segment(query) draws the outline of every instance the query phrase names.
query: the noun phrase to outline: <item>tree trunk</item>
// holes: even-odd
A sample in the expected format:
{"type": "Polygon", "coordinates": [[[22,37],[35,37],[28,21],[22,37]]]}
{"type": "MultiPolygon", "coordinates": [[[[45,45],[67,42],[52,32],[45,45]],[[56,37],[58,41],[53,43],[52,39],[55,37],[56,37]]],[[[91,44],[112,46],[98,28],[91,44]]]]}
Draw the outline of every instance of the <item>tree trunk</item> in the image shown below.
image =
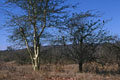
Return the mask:
{"type": "Polygon", "coordinates": [[[81,61],[79,61],[79,72],[82,72],[83,71],[82,66],[83,66],[83,62],[81,61]]]}
{"type": "Polygon", "coordinates": [[[39,57],[35,57],[37,58],[34,58],[33,70],[35,71],[39,70],[40,66],[39,57]]]}
{"type": "Polygon", "coordinates": [[[34,71],[39,70],[40,66],[40,55],[39,57],[40,53],[40,49],[39,40],[34,46],[34,52],[33,65],[33,69],[34,71]]]}
{"type": "Polygon", "coordinates": [[[118,73],[120,73],[120,63],[118,63],[118,73]]]}

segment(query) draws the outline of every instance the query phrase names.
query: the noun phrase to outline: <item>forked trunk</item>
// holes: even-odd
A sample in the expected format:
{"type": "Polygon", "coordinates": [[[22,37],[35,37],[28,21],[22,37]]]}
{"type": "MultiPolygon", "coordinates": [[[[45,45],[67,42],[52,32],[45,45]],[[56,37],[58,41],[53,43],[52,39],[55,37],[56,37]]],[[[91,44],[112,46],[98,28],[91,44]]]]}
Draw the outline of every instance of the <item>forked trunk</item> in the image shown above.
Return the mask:
{"type": "Polygon", "coordinates": [[[39,57],[35,57],[37,58],[34,58],[33,63],[34,61],[33,67],[34,72],[35,71],[39,70],[40,66],[39,57]]]}
{"type": "Polygon", "coordinates": [[[33,65],[33,69],[34,71],[39,70],[40,66],[40,61],[39,56],[40,58],[39,54],[40,56],[40,46],[38,41],[37,44],[34,45],[34,52],[33,65]]]}

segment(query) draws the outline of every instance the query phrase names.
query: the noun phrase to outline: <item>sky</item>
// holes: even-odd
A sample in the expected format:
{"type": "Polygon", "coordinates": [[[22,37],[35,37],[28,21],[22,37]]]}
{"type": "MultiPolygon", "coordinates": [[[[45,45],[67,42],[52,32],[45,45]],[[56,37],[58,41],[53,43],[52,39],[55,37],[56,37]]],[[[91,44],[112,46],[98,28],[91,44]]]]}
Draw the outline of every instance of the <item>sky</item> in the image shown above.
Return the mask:
{"type": "MultiPolygon", "coordinates": [[[[67,2],[70,4],[80,3],[79,4],[77,8],[77,12],[81,12],[84,11],[82,12],[89,10],[99,11],[102,15],[103,14],[102,18],[106,20],[109,19],[113,19],[105,25],[105,28],[109,31],[110,31],[111,34],[116,35],[120,35],[120,0],[68,0],[67,2]]],[[[11,46],[11,44],[8,40],[8,38],[9,32],[4,29],[2,29],[0,28],[0,50],[5,50],[7,46],[11,46]]],[[[1,6],[0,9],[0,27],[4,27],[3,25],[4,25],[7,19],[6,16],[1,9],[1,6]]],[[[19,13],[19,9],[14,8],[15,11],[19,13]]],[[[0,0],[0,5],[3,1],[5,0],[0,0]]]]}

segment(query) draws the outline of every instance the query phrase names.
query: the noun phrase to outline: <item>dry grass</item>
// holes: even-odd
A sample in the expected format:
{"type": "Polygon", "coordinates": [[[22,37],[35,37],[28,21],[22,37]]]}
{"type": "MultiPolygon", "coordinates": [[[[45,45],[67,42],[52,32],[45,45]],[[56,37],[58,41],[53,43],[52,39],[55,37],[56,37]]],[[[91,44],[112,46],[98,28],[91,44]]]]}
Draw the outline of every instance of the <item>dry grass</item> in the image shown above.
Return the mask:
{"type": "Polygon", "coordinates": [[[87,73],[78,73],[78,66],[77,64],[61,65],[62,66],[58,65],[52,65],[46,64],[48,65],[43,65],[41,66],[41,70],[37,72],[32,71],[32,69],[30,65],[22,65],[24,66],[17,64],[13,61],[14,62],[7,62],[9,63],[1,62],[0,65],[0,80],[120,80],[120,75],[118,74],[111,74],[111,72],[116,72],[117,70],[117,65],[112,65],[106,64],[106,66],[101,66],[100,64],[94,63],[89,64],[91,63],[88,63],[84,64],[84,71],[87,73]],[[98,69],[98,73],[102,73],[101,74],[97,74],[95,73],[96,71],[96,66],[98,69]],[[110,72],[105,75],[106,74],[102,74],[105,72],[103,71],[110,72]]]}

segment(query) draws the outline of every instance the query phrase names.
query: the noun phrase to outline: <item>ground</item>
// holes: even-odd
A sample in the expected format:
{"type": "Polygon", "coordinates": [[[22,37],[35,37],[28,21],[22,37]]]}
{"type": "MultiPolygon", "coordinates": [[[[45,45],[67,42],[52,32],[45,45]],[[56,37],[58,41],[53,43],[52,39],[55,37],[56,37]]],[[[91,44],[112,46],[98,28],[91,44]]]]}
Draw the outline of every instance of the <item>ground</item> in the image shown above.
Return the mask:
{"type": "MultiPolygon", "coordinates": [[[[0,62],[0,80],[120,80],[120,74],[114,74],[114,71],[112,75],[111,73],[109,74],[103,74],[101,71],[101,75],[99,71],[99,73],[95,73],[93,68],[90,69],[93,70],[93,72],[89,71],[91,72],[87,71],[85,73],[85,69],[83,73],[79,73],[78,70],[78,65],[76,64],[72,64],[60,65],[62,66],[58,65],[55,65],[51,64],[53,65],[48,64],[44,65],[41,65],[40,71],[33,71],[31,65],[22,65],[18,64],[14,61],[10,62],[0,62]]],[[[118,70],[116,69],[112,69],[111,67],[111,70],[118,70]]],[[[115,64],[113,68],[117,67],[116,66],[115,64]]],[[[88,64],[87,64],[88,66],[86,67],[90,68],[88,64]]],[[[86,65],[82,66],[85,67],[85,66],[86,65]]]]}

